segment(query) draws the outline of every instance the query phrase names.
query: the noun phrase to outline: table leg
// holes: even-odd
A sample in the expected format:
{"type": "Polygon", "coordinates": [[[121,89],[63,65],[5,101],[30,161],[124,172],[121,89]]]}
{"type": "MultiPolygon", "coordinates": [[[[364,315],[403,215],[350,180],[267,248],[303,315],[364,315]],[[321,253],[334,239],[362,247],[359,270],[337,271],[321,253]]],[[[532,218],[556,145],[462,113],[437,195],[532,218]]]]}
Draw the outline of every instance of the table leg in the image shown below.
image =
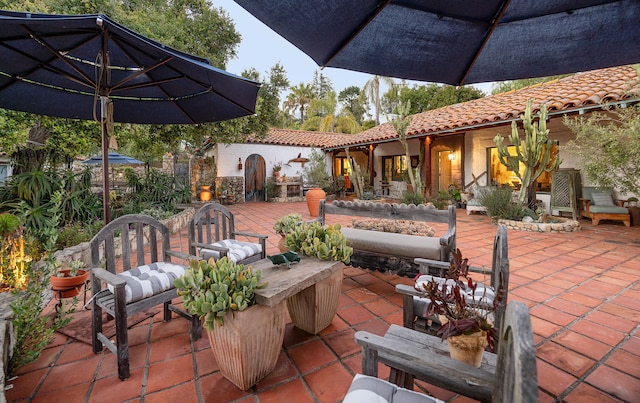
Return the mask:
{"type": "Polygon", "coordinates": [[[341,292],[341,288],[343,276],[343,270],[337,270],[329,277],[301,291],[287,300],[287,305],[293,324],[297,327],[311,334],[317,334],[330,325],[336,313],[341,292]]]}

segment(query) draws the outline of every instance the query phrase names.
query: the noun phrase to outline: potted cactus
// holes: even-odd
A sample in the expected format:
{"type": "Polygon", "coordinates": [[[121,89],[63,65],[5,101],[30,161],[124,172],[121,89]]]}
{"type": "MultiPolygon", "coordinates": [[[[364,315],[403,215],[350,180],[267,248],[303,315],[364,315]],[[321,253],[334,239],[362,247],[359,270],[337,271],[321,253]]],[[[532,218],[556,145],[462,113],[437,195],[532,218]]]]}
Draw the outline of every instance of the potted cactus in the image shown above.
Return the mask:
{"type": "Polygon", "coordinates": [[[192,260],[184,275],[176,279],[174,283],[186,309],[192,314],[197,315],[203,320],[214,356],[223,376],[243,390],[249,389],[272,371],[275,367],[284,337],[284,326],[278,325],[284,322],[284,301],[273,308],[256,304],[255,290],[265,287],[266,283],[260,283],[261,271],[254,272],[251,267],[238,264],[225,257],[217,261],[192,260]]]}
{"type": "Polygon", "coordinates": [[[348,245],[346,237],[340,232],[341,226],[339,224],[323,227],[318,221],[310,223],[304,223],[295,227],[290,233],[286,235],[286,244],[289,249],[297,252],[323,260],[330,260],[339,261],[349,265],[350,257],[353,253],[353,249],[348,245]]]}
{"type": "Polygon", "coordinates": [[[70,263],[68,268],[63,269],[61,263],[54,259],[53,262],[48,263],[48,269],[51,270],[50,284],[56,298],[69,298],[77,296],[81,289],[85,284],[87,280],[89,272],[85,268],[85,263],[79,260],[75,260],[70,263]]]}
{"type": "Polygon", "coordinates": [[[289,249],[286,245],[286,235],[290,233],[297,226],[302,222],[302,218],[301,214],[295,213],[290,213],[278,219],[274,225],[274,231],[281,236],[278,244],[279,250],[283,253],[289,251],[289,249]]]}

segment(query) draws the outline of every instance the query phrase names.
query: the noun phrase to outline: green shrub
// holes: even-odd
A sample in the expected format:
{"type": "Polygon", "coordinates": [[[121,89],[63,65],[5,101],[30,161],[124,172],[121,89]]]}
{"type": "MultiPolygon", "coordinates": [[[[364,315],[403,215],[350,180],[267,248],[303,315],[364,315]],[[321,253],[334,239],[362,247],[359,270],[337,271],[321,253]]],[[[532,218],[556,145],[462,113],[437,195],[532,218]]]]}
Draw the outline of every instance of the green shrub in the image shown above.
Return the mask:
{"type": "Polygon", "coordinates": [[[510,188],[506,187],[483,193],[479,198],[480,204],[487,209],[487,214],[494,220],[502,219],[513,220],[520,220],[524,217],[525,213],[523,206],[513,202],[512,199],[512,191],[510,188]]]}
{"type": "Polygon", "coordinates": [[[412,204],[419,205],[423,203],[424,203],[425,199],[424,198],[421,194],[411,191],[406,190],[408,191],[404,191],[402,197],[401,202],[407,204],[412,204]]]}
{"type": "Polygon", "coordinates": [[[77,222],[70,224],[68,224],[61,228],[55,246],[56,249],[62,249],[90,241],[97,232],[101,229],[104,224],[103,220],[95,220],[93,221],[84,223],[82,222],[77,222]]]}

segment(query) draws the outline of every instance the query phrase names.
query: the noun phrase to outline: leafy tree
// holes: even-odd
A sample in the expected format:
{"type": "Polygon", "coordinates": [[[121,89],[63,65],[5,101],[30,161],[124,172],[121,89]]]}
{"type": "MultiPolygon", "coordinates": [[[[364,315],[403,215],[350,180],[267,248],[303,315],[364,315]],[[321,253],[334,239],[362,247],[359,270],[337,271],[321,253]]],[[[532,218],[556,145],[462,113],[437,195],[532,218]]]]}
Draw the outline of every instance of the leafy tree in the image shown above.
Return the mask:
{"type": "Polygon", "coordinates": [[[508,81],[496,82],[492,84],[492,95],[519,89],[527,87],[533,85],[550,81],[557,79],[563,78],[568,76],[571,74],[567,74],[563,75],[560,75],[543,77],[531,78],[508,81]]]}
{"type": "Polygon", "coordinates": [[[330,79],[325,76],[317,70],[315,70],[312,85],[312,90],[316,99],[323,99],[327,98],[330,92],[334,91],[332,83],[330,79]]]}
{"type": "Polygon", "coordinates": [[[366,102],[360,88],[357,86],[349,86],[342,90],[338,95],[338,100],[342,105],[344,111],[351,114],[358,124],[362,124],[364,115],[366,111],[365,106],[366,102]]]}
{"type": "Polygon", "coordinates": [[[565,116],[564,123],[576,136],[575,140],[568,143],[566,147],[568,151],[578,156],[584,168],[587,178],[603,187],[612,187],[626,193],[640,194],[640,170],[638,170],[638,161],[640,161],[640,106],[636,105],[632,107],[611,109],[602,113],[593,113],[587,119],[583,116],[571,118],[565,116]]]}
{"type": "Polygon", "coordinates": [[[368,80],[365,84],[362,91],[366,98],[374,105],[375,111],[375,119],[376,125],[380,125],[380,112],[381,108],[380,93],[380,81],[387,84],[390,88],[394,86],[395,82],[392,78],[374,75],[372,79],[368,80]]]}

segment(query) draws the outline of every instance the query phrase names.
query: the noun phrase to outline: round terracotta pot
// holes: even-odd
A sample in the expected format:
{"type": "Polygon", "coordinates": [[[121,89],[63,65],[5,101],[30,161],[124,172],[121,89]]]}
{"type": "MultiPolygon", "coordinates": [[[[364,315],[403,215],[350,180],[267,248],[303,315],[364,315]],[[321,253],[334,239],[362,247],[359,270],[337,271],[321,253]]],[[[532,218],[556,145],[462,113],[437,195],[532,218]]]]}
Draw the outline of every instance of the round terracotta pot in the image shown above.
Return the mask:
{"type": "Polygon", "coordinates": [[[307,191],[306,196],[306,200],[309,212],[311,217],[317,217],[319,214],[319,204],[321,200],[326,198],[326,193],[320,188],[312,188],[307,191]]]}
{"type": "Polygon", "coordinates": [[[199,197],[201,201],[210,201],[212,197],[212,194],[210,190],[211,186],[209,185],[202,185],[201,188],[200,196],[199,197]]]}
{"type": "Polygon", "coordinates": [[[89,273],[87,270],[78,270],[78,274],[75,276],[69,276],[69,270],[68,269],[58,271],[66,276],[64,277],[51,276],[50,279],[51,287],[56,298],[70,298],[76,296],[86,281],[89,273]]]}
{"type": "Polygon", "coordinates": [[[450,354],[451,358],[455,359],[462,362],[477,368],[479,368],[482,362],[484,350],[487,345],[486,332],[482,331],[469,335],[449,336],[447,339],[449,346],[450,354]]]}

